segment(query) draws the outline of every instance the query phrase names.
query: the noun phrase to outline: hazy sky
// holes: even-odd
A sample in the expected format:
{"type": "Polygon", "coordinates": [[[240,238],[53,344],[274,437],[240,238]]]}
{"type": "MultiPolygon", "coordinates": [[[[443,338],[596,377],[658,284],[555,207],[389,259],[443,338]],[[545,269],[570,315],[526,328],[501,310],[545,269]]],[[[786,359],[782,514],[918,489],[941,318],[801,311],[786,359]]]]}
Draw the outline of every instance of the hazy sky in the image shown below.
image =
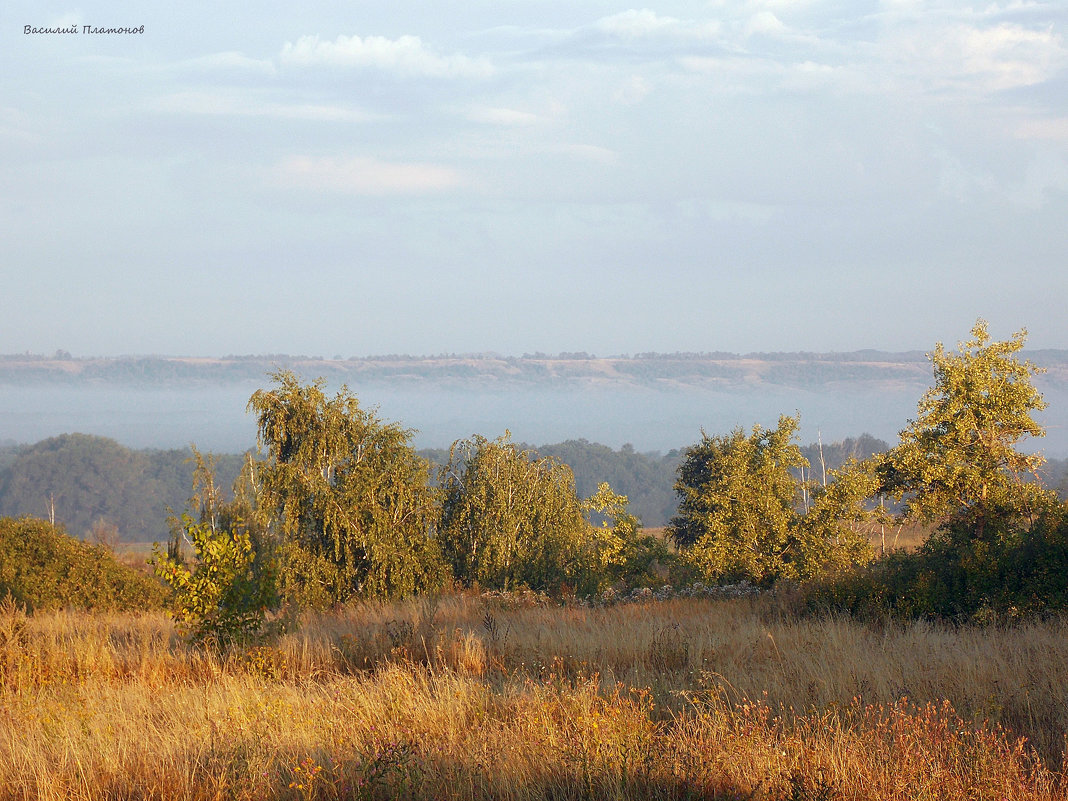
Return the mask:
{"type": "Polygon", "coordinates": [[[649,3],[517,0],[366,3],[134,3],[7,0],[0,16],[0,352],[71,350],[75,355],[289,353],[330,356],[391,353],[583,351],[604,355],[645,351],[923,349],[964,339],[977,316],[986,316],[996,337],[1026,325],[1032,347],[1068,347],[1068,41],[1068,2],[878,2],[778,0],[649,3]],[[81,26],[145,26],[135,35],[83,35],[81,26]],[[78,34],[25,34],[25,26],[79,28],[78,34]]]}

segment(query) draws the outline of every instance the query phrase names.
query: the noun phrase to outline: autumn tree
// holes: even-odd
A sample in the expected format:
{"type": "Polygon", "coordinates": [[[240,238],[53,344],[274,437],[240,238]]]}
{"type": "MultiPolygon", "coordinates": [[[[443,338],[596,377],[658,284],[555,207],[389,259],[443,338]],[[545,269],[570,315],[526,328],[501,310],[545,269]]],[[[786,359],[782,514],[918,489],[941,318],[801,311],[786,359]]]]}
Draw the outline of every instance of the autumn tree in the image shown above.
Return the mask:
{"type": "Polygon", "coordinates": [[[900,443],[887,454],[879,468],[882,490],[903,502],[907,517],[943,523],[953,518],[969,518],[975,534],[981,538],[989,520],[1008,514],[1022,514],[1029,517],[1048,499],[1038,485],[1027,480],[1043,462],[1041,455],[1024,453],[1018,449],[1022,439],[1045,435],[1033,415],[1047,406],[1031,379],[1043,370],[1017,355],[1025,344],[1026,330],[1021,330],[1005,341],[991,341],[985,321],[977,320],[969,341],[960,344],[956,353],[948,352],[940,342],[929,356],[934,368],[934,385],[919,400],[917,417],[900,434],[900,443]]]}
{"type": "Polygon", "coordinates": [[[680,500],[678,512],[672,519],[668,532],[679,546],[690,549],[691,558],[708,578],[746,578],[764,582],[792,573],[793,534],[799,520],[800,480],[792,471],[808,464],[793,440],[798,427],[797,417],[782,416],[774,430],[755,426],[748,435],[739,427],[726,436],[703,435],[700,442],[686,450],[675,487],[680,500]]]}
{"type": "Polygon", "coordinates": [[[479,435],[454,443],[440,479],[443,495],[440,534],[443,550],[457,580],[505,590],[522,586],[545,591],[586,584],[590,567],[590,527],[584,518],[582,501],[577,496],[570,468],[549,458],[534,458],[532,454],[512,443],[507,435],[493,441],[479,435]]]}
{"type": "Polygon", "coordinates": [[[304,386],[292,372],[275,372],[276,388],[254,392],[248,406],[257,415],[259,442],[268,459],[258,468],[257,484],[260,504],[279,539],[280,591],[290,601],[319,606],[340,603],[354,597],[390,597],[440,587],[448,576],[435,535],[437,500],[429,479],[429,465],[410,445],[412,432],[361,407],[345,386],[332,397],[327,395],[323,378],[304,386]]]}

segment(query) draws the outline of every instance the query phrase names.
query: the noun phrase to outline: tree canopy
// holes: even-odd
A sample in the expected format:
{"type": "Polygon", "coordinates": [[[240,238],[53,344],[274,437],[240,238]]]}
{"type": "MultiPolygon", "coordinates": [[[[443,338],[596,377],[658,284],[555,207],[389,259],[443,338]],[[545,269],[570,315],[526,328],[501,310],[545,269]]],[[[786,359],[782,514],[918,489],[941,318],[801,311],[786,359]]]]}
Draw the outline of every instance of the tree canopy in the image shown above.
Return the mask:
{"type": "Polygon", "coordinates": [[[435,494],[429,482],[429,465],[410,446],[411,431],[380,419],[375,413],[364,409],[344,385],[332,398],[324,392],[324,379],[303,386],[294,374],[283,370],[272,375],[278,386],[252,394],[248,407],[257,414],[260,446],[266,450],[267,462],[257,471],[260,503],[280,536],[282,595],[319,606],[342,602],[350,598],[403,595],[440,586],[447,576],[434,533],[436,518],[435,494]]]}
{"type": "Polygon", "coordinates": [[[973,328],[970,340],[959,345],[956,353],[948,352],[940,342],[929,356],[934,368],[934,385],[919,399],[917,417],[901,432],[899,445],[890,450],[879,467],[882,490],[905,503],[906,515],[928,521],[943,521],[962,512],[980,516],[983,510],[1008,506],[1024,509],[1041,495],[1035,484],[1026,482],[1044,462],[1041,454],[1027,454],[1017,449],[1023,438],[1043,436],[1044,431],[1033,415],[1047,406],[1031,379],[1042,369],[1018,357],[1027,337],[1025,329],[1015,333],[1006,341],[991,341],[986,321],[979,319],[973,328]]]}
{"type": "Polygon", "coordinates": [[[454,443],[440,483],[443,491],[440,534],[443,549],[458,581],[503,589],[520,586],[544,589],[582,582],[582,573],[592,566],[587,562],[590,528],[575,490],[573,473],[567,466],[549,458],[539,458],[511,443],[507,434],[493,441],[479,435],[454,443]]]}
{"type": "Polygon", "coordinates": [[[671,521],[669,532],[678,545],[693,548],[693,557],[708,577],[717,578],[744,577],[770,581],[782,573],[791,547],[791,533],[796,525],[801,494],[799,478],[790,471],[808,465],[793,439],[798,427],[797,417],[781,416],[777,428],[765,429],[757,424],[748,435],[739,427],[726,436],[710,436],[703,432],[701,441],[688,449],[679,468],[676,489],[680,502],[678,511],[671,521]]]}

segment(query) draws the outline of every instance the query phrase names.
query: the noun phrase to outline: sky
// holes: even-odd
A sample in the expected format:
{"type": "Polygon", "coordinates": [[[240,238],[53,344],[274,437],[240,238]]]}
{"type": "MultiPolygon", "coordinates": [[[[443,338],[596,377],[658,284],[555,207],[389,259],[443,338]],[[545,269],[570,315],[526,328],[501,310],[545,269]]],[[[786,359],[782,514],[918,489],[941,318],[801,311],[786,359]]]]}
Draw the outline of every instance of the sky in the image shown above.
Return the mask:
{"type": "Polygon", "coordinates": [[[10,0],[0,7],[0,353],[71,351],[75,356],[137,354],[206,355],[282,353],[345,357],[378,354],[588,352],[924,350],[965,339],[977,317],[988,319],[997,338],[1026,326],[1031,347],[1068,347],[1065,300],[1068,295],[1068,3],[770,0],[628,3],[579,0],[484,0],[372,3],[74,3],[10,0]],[[141,27],[137,34],[85,34],[82,28],[141,27]],[[75,29],[76,33],[25,33],[26,28],[75,29]]]}

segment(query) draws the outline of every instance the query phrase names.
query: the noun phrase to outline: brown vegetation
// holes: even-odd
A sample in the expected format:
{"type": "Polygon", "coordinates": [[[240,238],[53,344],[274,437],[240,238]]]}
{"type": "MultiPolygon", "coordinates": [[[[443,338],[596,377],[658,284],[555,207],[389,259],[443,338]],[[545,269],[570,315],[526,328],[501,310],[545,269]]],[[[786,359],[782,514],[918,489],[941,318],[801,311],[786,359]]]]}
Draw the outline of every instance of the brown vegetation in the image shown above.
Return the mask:
{"type": "Polygon", "coordinates": [[[93,616],[65,611],[28,617],[8,605],[0,616],[0,796],[13,799],[196,798],[538,798],[987,799],[1059,799],[1068,789],[1060,770],[1068,724],[1068,621],[1059,619],[1004,628],[951,628],[926,623],[865,625],[841,618],[800,619],[786,597],[717,601],[691,599],[598,608],[552,606],[536,596],[465,596],[358,605],[303,619],[274,642],[221,654],[190,648],[163,614],[93,616]]]}

